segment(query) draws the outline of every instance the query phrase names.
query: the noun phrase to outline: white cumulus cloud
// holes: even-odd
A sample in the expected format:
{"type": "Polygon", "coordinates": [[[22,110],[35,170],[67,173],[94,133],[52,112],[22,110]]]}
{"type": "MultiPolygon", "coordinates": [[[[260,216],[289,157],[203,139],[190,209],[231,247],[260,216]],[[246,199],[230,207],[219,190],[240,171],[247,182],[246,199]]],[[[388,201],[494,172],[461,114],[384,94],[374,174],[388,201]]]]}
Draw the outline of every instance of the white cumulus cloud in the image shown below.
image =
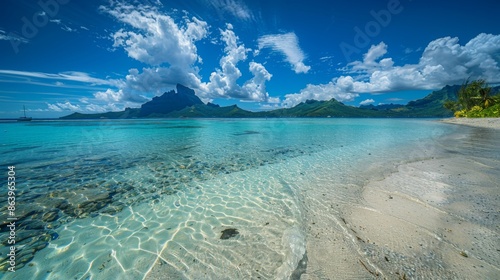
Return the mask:
{"type": "Polygon", "coordinates": [[[367,99],[362,101],[358,104],[362,105],[366,105],[371,104],[375,102],[373,99],[367,99]]]}
{"type": "Polygon", "coordinates": [[[300,47],[298,38],[295,33],[291,32],[290,33],[282,34],[264,35],[258,39],[258,46],[259,50],[266,48],[271,48],[273,51],[282,53],[285,57],[285,60],[291,65],[293,70],[297,73],[307,73],[311,67],[304,64],[305,55],[300,47]]]}
{"type": "Polygon", "coordinates": [[[160,12],[155,7],[141,5],[137,6],[120,3],[115,3],[111,7],[101,6],[100,10],[109,14],[119,21],[127,25],[127,29],[123,28],[113,33],[114,47],[122,47],[127,51],[128,56],[142,62],[155,66],[165,63],[187,70],[195,63],[199,60],[196,47],[195,42],[201,40],[207,35],[208,25],[206,22],[193,17],[190,19],[185,17],[183,22],[179,24],[175,22],[173,18],[160,12]]]}
{"type": "Polygon", "coordinates": [[[133,68],[129,70],[129,74],[127,75],[125,80],[127,89],[139,92],[146,93],[150,92],[158,95],[169,89],[171,89],[173,85],[179,83],[192,88],[198,87],[201,82],[198,76],[194,73],[186,71],[178,67],[153,67],[151,68],[143,68],[141,73],[138,69],[133,68]]]}
{"type": "Polygon", "coordinates": [[[201,83],[201,78],[198,73],[199,69],[197,65],[201,63],[202,59],[198,54],[196,43],[207,36],[209,27],[207,23],[195,17],[184,16],[181,20],[176,20],[153,5],[134,5],[121,2],[111,2],[109,6],[101,6],[99,10],[110,15],[126,26],[112,33],[113,47],[124,49],[130,58],[150,65],[141,69],[130,69],[128,74],[117,90],[111,89],[106,92],[96,92],[95,97],[101,100],[109,100],[124,101],[140,103],[147,100],[140,94],[149,93],[160,94],[179,83],[192,88],[198,88],[201,83]]]}
{"type": "Polygon", "coordinates": [[[111,103],[122,102],[143,103],[147,101],[148,101],[148,99],[140,95],[130,94],[129,92],[125,91],[122,89],[116,90],[108,89],[105,91],[99,91],[95,93],[94,94],[95,99],[96,99],[100,101],[105,101],[111,103]]]}
{"type": "Polygon", "coordinates": [[[110,102],[116,102],[120,101],[123,95],[123,94],[122,90],[116,91],[115,91],[111,89],[108,89],[104,92],[98,92],[94,94],[94,96],[96,99],[110,102]]]}
{"type": "Polygon", "coordinates": [[[275,101],[269,98],[269,94],[267,92],[265,83],[271,79],[272,75],[266,69],[262,64],[251,61],[249,65],[249,71],[253,74],[253,78],[246,82],[243,86],[243,91],[247,94],[246,98],[252,100],[257,100],[270,102],[274,103],[275,101]]]}
{"type": "MultiPolygon", "coordinates": [[[[112,111],[123,111],[127,107],[132,107],[133,103],[126,102],[116,104],[112,96],[106,97],[101,96],[97,98],[97,95],[95,100],[91,100],[87,98],[82,98],[77,100],[82,104],[75,104],[70,101],[51,103],[46,103],[48,108],[46,111],[62,112],[67,111],[83,113],[100,113],[112,111]]],[[[114,95],[110,92],[108,92],[103,94],[114,95]]],[[[121,94],[119,93],[113,93],[116,94],[121,94]]]]}
{"type": "Polygon", "coordinates": [[[225,55],[221,58],[219,63],[221,68],[211,73],[208,83],[201,83],[199,88],[203,91],[197,94],[206,99],[213,98],[236,98],[244,100],[265,101],[269,100],[269,95],[266,90],[265,82],[270,80],[272,76],[262,64],[253,61],[249,63],[249,71],[253,74],[253,78],[245,82],[241,87],[236,81],[243,75],[237,66],[237,64],[247,59],[247,54],[250,50],[240,43],[238,38],[232,29],[232,25],[228,24],[226,30],[220,30],[222,40],[225,44],[225,55]]]}
{"type": "Polygon", "coordinates": [[[360,95],[356,93],[352,92],[352,84],[353,82],[352,77],[343,77],[335,78],[327,84],[319,84],[317,85],[309,84],[303,89],[298,93],[285,95],[285,100],[282,104],[286,107],[292,107],[296,105],[309,99],[320,100],[329,100],[333,98],[339,101],[351,101],[360,95]]]}
{"type": "Polygon", "coordinates": [[[383,58],[388,52],[388,46],[382,42],[377,45],[373,45],[364,56],[362,61],[356,61],[351,63],[344,69],[349,75],[334,78],[330,83],[318,85],[308,85],[298,93],[286,95],[285,106],[293,106],[312,97],[319,100],[326,100],[335,98],[341,101],[352,100],[360,93],[381,94],[387,92],[410,90],[433,90],[438,89],[446,85],[461,84],[467,79],[483,79],[492,84],[500,84],[500,35],[486,34],[482,33],[472,39],[464,45],[460,45],[458,37],[445,37],[434,40],[427,45],[418,63],[395,66],[392,58],[383,58]]]}
{"type": "Polygon", "coordinates": [[[61,103],[60,102],[53,104],[47,103],[48,107],[49,110],[52,111],[60,112],[65,111],[73,111],[73,112],[77,111],[81,111],[81,109],[79,105],[75,105],[69,102],[70,101],[65,101],[67,102],[61,103]]]}
{"type": "Polygon", "coordinates": [[[109,103],[107,104],[100,105],[96,104],[89,104],[83,107],[85,113],[102,113],[112,111],[122,111],[124,110],[124,106],[118,106],[114,103],[109,103]]]}
{"type": "MultiPolygon", "coordinates": [[[[122,48],[127,52],[128,56],[149,65],[141,69],[132,68],[117,88],[96,92],[94,96],[96,100],[110,102],[138,102],[143,98],[140,94],[151,93],[158,95],[180,83],[196,90],[197,95],[204,100],[210,100],[214,98],[236,98],[241,100],[252,101],[278,102],[277,98],[270,98],[266,88],[266,82],[270,80],[272,76],[266,69],[264,65],[255,61],[249,62],[246,67],[252,76],[245,81],[239,81],[243,74],[239,67],[247,61],[249,49],[244,46],[236,35],[231,24],[227,24],[226,29],[220,29],[220,38],[224,45],[224,54],[219,62],[220,68],[215,69],[210,75],[207,82],[202,82],[202,78],[199,74],[199,66],[202,62],[202,58],[198,55],[196,43],[207,37],[209,27],[207,23],[195,17],[190,18],[186,15],[180,20],[176,20],[153,6],[128,4],[121,2],[110,2],[110,6],[100,6],[101,11],[110,15],[120,22],[124,24],[123,28],[112,32],[113,46],[117,48],[122,48]]],[[[243,3],[238,0],[220,0],[209,4],[224,6],[226,10],[241,19],[251,19],[252,15],[243,3]]],[[[307,71],[308,67],[297,64],[299,71],[307,71]]]]}

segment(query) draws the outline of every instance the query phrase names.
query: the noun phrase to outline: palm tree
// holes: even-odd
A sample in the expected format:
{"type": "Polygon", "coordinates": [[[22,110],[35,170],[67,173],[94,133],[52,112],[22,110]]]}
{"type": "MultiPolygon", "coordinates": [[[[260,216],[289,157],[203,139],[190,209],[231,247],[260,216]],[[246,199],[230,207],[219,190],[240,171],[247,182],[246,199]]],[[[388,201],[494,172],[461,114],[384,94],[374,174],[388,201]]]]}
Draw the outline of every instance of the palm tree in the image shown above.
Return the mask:
{"type": "Polygon", "coordinates": [[[479,106],[485,108],[493,104],[494,100],[490,96],[491,91],[491,87],[487,86],[485,80],[480,79],[469,83],[469,79],[463,84],[458,93],[458,103],[462,109],[469,110],[475,106],[479,106]]]}
{"type": "Polygon", "coordinates": [[[491,87],[484,87],[479,90],[479,93],[481,97],[484,108],[486,108],[494,104],[494,99],[490,96],[491,92],[491,87]]]}

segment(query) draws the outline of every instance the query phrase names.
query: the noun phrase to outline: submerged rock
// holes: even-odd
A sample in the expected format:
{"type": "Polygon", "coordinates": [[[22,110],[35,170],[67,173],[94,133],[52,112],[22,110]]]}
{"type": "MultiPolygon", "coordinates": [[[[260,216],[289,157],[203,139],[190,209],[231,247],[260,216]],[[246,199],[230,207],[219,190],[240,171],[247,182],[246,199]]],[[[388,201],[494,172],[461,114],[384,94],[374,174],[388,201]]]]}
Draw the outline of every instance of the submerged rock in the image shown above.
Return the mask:
{"type": "Polygon", "coordinates": [[[223,234],[221,234],[220,239],[228,239],[237,236],[239,233],[237,229],[233,228],[228,228],[230,229],[226,229],[220,232],[223,234]]]}

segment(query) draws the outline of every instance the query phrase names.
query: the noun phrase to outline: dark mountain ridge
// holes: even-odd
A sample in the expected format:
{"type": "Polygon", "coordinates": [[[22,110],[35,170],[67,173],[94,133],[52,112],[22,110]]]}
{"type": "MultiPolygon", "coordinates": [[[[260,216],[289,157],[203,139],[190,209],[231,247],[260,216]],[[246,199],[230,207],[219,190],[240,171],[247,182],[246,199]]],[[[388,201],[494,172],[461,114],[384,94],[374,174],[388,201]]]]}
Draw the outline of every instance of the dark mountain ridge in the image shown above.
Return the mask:
{"type": "Polygon", "coordinates": [[[176,84],[177,93],[173,90],[165,93],[161,96],[154,97],[152,100],[145,103],[141,106],[138,117],[149,117],[153,115],[165,115],[175,111],[178,111],[191,106],[199,104],[204,104],[199,97],[195,95],[195,91],[191,89],[180,84],[176,84]]]}
{"type": "MultiPolygon", "coordinates": [[[[446,100],[457,101],[457,95],[460,85],[446,86],[440,90],[432,92],[424,98],[412,101],[405,105],[394,104],[373,106],[373,105],[357,107],[346,105],[334,99],[326,101],[308,100],[290,108],[283,108],[270,111],[252,112],[244,110],[235,105],[222,107],[216,104],[210,103],[204,104],[195,94],[194,90],[177,83],[177,92],[172,90],[145,103],[139,108],[127,108],[123,111],[93,114],[74,113],[59,119],[102,119],[107,118],[111,119],[134,118],[238,118],[265,117],[381,117],[450,117],[454,114],[442,106],[446,100]]],[[[500,87],[493,87],[492,92],[496,93],[500,92],[500,87]]]]}

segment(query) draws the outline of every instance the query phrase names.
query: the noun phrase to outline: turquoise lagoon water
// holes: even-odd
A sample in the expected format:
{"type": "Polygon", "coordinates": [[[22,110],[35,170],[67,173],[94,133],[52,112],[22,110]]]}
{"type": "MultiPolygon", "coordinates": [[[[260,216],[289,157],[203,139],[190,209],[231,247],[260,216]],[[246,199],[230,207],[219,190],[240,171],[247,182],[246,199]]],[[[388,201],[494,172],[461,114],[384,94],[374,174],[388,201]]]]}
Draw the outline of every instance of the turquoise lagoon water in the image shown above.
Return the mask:
{"type": "MultiPolygon", "coordinates": [[[[7,166],[15,166],[17,187],[16,199],[17,235],[16,273],[5,272],[6,262],[2,261],[2,276],[6,279],[148,279],[152,273],[163,273],[174,279],[209,279],[290,278],[304,254],[306,241],[304,213],[311,208],[306,197],[317,191],[338,194],[340,202],[347,204],[356,201],[368,167],[383,170],[391,167],[391,162],[425,157],[435,145],[433,141],[456,130],[456,127],[426,120],[342,119],[202,119],[198,120],[35,121],[28,123],[0,123],[0,152],[2,156],[2,186],[6,186],[7,166]],[[221,240],[222,231],[234,228],[238,234],[221,240]]],[[[7,196],[3,195],[0,200],[2,227],[0,237],[3,244],[0,257],[5,260],[7,252],[6,240],[7,196]]]]}

